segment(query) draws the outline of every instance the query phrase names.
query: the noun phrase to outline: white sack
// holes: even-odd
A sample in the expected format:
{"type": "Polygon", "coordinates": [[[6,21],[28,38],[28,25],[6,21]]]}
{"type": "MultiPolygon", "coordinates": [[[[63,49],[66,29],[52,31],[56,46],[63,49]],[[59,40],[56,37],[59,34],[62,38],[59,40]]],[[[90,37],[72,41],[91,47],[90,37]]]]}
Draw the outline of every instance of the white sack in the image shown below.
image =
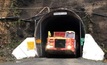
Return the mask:
{"type": "Polygon", "coordinates": [[[98,61],[96,60],[103,60],[104,58],[104,53],[100,47],[98,45],[90,34],[86,34],[85,36],[85,40],[83,50],[83,56],[82,57],[86,59],[94,60],[98,61]]]}
{"type": "Polygon", "coordinates": [[[21,59],[25,58],[34,57],[38,55],[37,52],[35,41],[35,38],[33,37],[28,37],[30,38],[26,38],[20,45],[15,48],[17,49],[14,49],[12,53],[16,58],[17,59],[21,59]],[[34,42],[34,49],[29,50],[27,44],[27,42],[34,42]]]}

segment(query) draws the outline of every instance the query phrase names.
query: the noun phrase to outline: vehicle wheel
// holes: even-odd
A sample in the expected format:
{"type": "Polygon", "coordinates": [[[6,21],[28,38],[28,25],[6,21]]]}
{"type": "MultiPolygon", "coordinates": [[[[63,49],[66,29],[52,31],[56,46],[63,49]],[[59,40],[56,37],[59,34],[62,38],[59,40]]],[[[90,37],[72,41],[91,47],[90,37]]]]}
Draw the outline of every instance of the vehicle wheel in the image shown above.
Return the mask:
{"type": "Polygon", "coordinates": [[[51,53],[50,55],[47,51],[46,53],[46,57],[49,58],[51,58],[51,53]]]}

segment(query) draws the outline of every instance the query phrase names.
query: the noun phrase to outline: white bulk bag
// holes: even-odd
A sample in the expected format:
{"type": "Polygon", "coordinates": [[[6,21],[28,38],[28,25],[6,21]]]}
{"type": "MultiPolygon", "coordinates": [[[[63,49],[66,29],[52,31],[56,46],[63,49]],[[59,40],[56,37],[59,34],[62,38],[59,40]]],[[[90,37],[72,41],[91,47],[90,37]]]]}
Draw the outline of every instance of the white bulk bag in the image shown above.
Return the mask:
{"type": "Polygon", "coordinates": [[[12,53],[16,58],[17,59],[21,59],[25,58],[34,57],[38,55],[37,52],[35,41],[35,38],[33,37],[28,37],[30,38],[26,38],[20,45],[15,48],[17,49],[14,49],[12,53]],[[29,45],[29,43],[30,43],[30,44],[29,45]]]}
{"type": "Polygon", "coordinates": [[[86,59],[94,60],[98,61],[96,60],[103,60],[104,58],[104,53],[100,47],[98,45],[90,34],[86,34],[85,36],[85,40],[83,50],[83,56],[82,57],[86,59]]]}

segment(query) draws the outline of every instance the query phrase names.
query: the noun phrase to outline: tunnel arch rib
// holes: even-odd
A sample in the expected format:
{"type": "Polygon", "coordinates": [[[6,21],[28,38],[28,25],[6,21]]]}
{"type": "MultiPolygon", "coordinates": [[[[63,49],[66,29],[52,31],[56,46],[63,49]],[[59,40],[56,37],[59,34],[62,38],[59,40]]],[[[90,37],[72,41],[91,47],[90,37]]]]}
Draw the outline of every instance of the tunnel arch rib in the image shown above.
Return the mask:
{"type": "Polygon", "coordinates": [[[70,10],[66,10],[61,9],[57,10],[56,10],[49,13],[43,16],[38,23],[35,29],[35,35],[34,33],[36,40],[39,39],[41,40],[41,44],[37,44],[37,47],[39,55],[41,56],[45,55],[45,51],[44,53],[46,43],[47,41],[46,42],[48,35],[48,31],[51,31],[52,34],[54,31],[70,31],[71,30],[76,32],[77,39],[76,39],[78,42],[79,47],[78,51],[80,51],[77,53],[81,54],[78,56],[81,56],[82,50],[81,42],[81,38],[84,38],[85,36],[85,30],[83,22],[79,16],[74,12],[70,10]]]}

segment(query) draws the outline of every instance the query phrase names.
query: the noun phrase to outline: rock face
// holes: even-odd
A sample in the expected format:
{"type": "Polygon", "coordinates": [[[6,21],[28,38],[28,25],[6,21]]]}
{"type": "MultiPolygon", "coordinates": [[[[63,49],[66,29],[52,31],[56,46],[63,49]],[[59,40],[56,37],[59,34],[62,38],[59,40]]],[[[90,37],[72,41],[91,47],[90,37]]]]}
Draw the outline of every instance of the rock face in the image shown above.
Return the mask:
{"type": "MultiPolygon", "coordinates": [[[[7,26],[8,28],[9,24],[10,23],[8,23],[1,21],[0,22],[0,46],[3,44],[5,44],[9,42],[9,38],[7,26]]],[[[0,17],[6,17],[8,14],[9,10],[6,8],[9,8],[10,4],[10,0],[0,0],[0,17]]]]}

